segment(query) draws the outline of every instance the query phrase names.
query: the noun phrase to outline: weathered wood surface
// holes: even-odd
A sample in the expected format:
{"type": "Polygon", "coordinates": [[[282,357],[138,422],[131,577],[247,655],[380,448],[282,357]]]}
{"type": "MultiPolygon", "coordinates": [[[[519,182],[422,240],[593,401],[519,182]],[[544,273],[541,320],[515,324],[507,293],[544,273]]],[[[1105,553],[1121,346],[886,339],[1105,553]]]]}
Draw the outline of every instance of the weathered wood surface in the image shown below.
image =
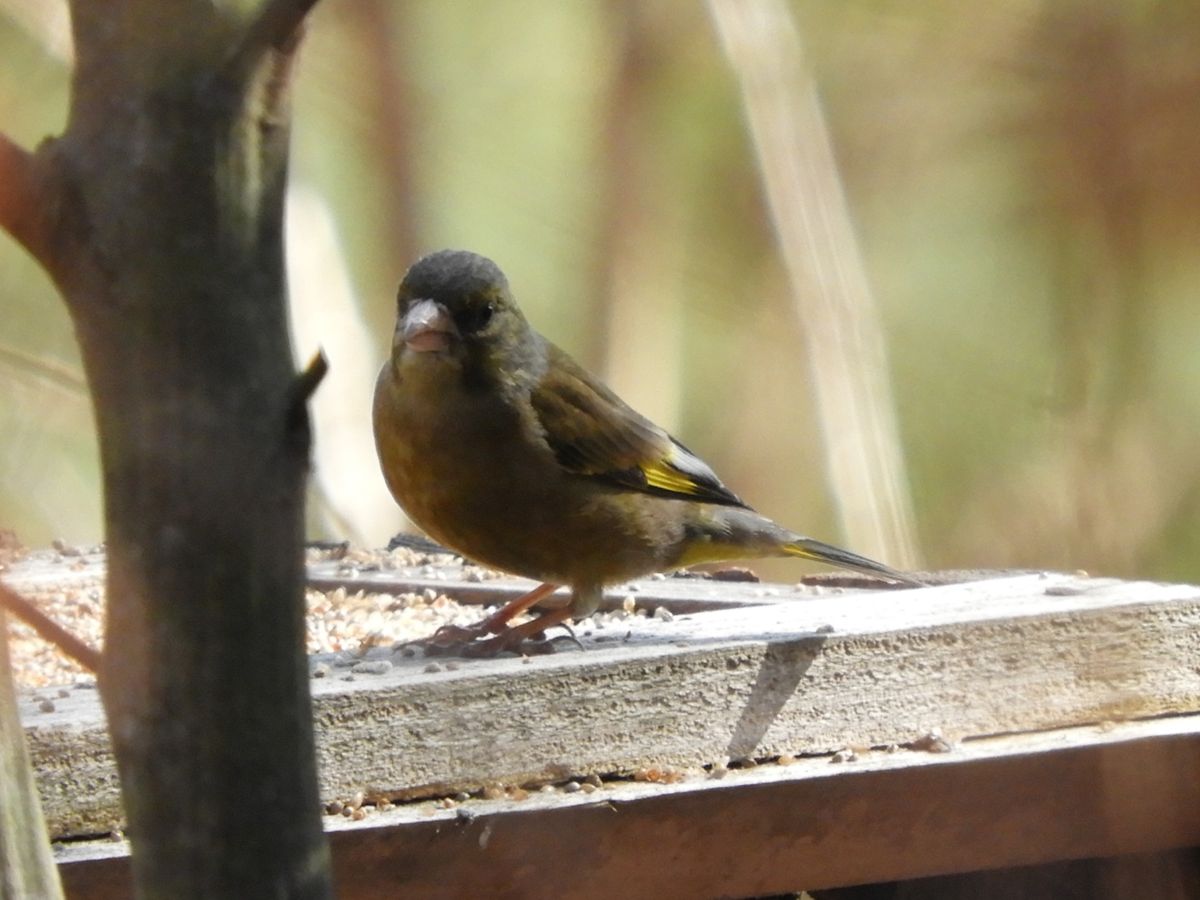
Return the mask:
{"type": "MultiPolygon", "coordinates": [[[[1200,844],[1200,715],[970,740],[943,753],[871,751],[838,766],[825,757],[730,772],[722,779],[699,778],[676,784],[616,783],[590,794],[536,793],[521,802],[474,800],[450,811],[426,801],[375,815],[363,822],[329,819],[339,894],[359,900],[405,896],[428,898],[603,898],[752,896],[1080,858],[1147,852],[1200,844]]],[[[128,896],[125,845],[107,842],[61,846],[58,857],[70,898],[104,900],[128,896]]]]}
{"type": "MultiPolygon", "coordinates": [[[[432,672],[426,660],[373,651],[368,661],[391,664],[383,674],[352,671],[350,658],[314,684],[322,797],[368,796],[411,797],[470,790],[494,783],[525,783],[666,767],[685,769],[732,760],[911,742],[935,727],[952,739],[1200,711],[1200,588],[1064,576],[1035,575],[918,590],[833,594],[784,603],[680,616],[671,622],[629,618],[627,626],[580,634],[585,651],[564,642],[556,654],[528,659],[437,661],[432,672]]],[[[92,692],[76,691],[49,714],[28,706],[22,711],[50,828],[59,835],[109,831],[121,821],[101,713],[92,692]]]]}
{"type": "MultiPolygon", "coordinates": [[[[804,584],[788,585],[694,577],[651,577],[607,590],[600,608],[607,610],[619,609],[630,595],[649,610],[662,606],[673,612],[692,612],[768,604],[793,599],[798,595],[816,595],[851,588],[860,589],[880,584],[869,577],[846,573],[823,573],[807,577],[804,584]]],[[[307,565],[307,583],[312,589],[358,591],[397,594],[432,589],[465,604],[500,605],[525,593],[538,584],[534,581],[508,576],[471,580],[464,576],[463,560],[448,553],[435,555],[436,562],[426,565],[386,568],[322,561],[307,565]]],[[[102,552],[87,550],[66,557],[51,551],[37,551],[4,575],[13,587],[52,586],[101,579],[105,576],[105,559],[102,552]]],[[[546,603],[557,602],[553,596],[546,603]]]]}

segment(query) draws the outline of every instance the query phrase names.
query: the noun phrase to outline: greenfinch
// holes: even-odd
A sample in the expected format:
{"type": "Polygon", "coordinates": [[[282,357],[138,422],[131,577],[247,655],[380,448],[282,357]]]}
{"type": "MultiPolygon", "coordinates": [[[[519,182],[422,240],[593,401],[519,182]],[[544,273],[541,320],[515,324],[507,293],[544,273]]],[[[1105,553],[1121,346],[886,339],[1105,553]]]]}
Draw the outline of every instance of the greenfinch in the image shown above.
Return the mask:
{"type": "Polygon", "coordinates": [[[915,579],[870,559],[785,529],[751,509],[693,452],[631,407],[530,325],[515,302],[504,274],[493,261],[470,252],[445,250],[421,258],[405,275],[398,289],[398,314],[390,356],[378,375],[373,404],[374,435],[383,474],[391,493],[414,523],[436,540],[478,563],[545,583],[473,629],[454,629],[449,639],[463,644],[495,632],[490,649],[510,647],[558,622],[588,616],[597,608],[606,585],[698,563],[789,555],[855,570],[898,582],[916,584],[915,579]],[[570,587],[570,602],[519,627],[507,627],[508,620],[560,586],[570,587]]]}

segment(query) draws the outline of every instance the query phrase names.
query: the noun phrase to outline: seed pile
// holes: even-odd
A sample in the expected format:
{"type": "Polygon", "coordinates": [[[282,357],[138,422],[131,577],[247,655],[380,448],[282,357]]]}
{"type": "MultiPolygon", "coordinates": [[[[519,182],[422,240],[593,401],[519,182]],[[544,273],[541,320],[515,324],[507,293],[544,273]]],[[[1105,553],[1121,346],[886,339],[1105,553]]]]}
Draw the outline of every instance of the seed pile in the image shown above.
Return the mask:
{"type": "MultiPolygon", "coordinates": [[[[486,612],[477,605],[460,604],[430,587],[416,593],[391,594],[349,591],[339,588],[331,591],[307,590],[307,648],[310,654],[360,650],[423,638],[445,624],[466,625],[479,620],[486,612]]],[[[21,594],[64,627],[94,647],[101,648],[103,632],[104,578],[88,574],[83,560],[93,558],[94,551],[57,546],[55,552],[39,551],[19,556],[37,557],[38,566],[61,568],[61,578],[54,578],[51,584],[17,584],[21,594]]],[[[94,677],[36,635],[29,626],[8,617],[9,648],[17,687],[34,688],[94,681],[94,677]]],[[[310,563],[334,557],[347,572],[416,569],[426,576],[452,568],[453,576],[476,582],[498,576],[494,573],[468,565],[459,570],[456,557],[403,547],[390,551],[350,551],[340,548],[309,551],[310,563]]],[[[16,553],[5,561],[10,567],[22,565],[16,553]]]]}

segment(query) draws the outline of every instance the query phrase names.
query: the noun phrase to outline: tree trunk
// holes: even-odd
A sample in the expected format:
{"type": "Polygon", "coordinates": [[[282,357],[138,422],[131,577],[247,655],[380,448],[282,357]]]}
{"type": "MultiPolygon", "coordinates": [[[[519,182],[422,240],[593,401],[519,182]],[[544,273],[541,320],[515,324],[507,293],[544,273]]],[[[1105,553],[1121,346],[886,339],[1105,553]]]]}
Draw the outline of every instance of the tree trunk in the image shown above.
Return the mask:
{"type": "Polygon", "coordinates": [[[73,318],[92,393],[101,451],[108,550],[108,611],[100,683],[121,778],[139,895],[147,897],[318,897],[329,895],[328,852],[320,827],[303,626],[303,484],[310,450],[306,400],[321,372],[297,379],[292,370],[286,316],[282,236],[287,154],[287,72],[303,16],[314,0],[269,0],[252,20],[237,16],[229,3],[73,0],[72,10],[77,59],[68,128],[30,159],[43,219],[17,235],[40,258],[62,291],[73,318]]]}

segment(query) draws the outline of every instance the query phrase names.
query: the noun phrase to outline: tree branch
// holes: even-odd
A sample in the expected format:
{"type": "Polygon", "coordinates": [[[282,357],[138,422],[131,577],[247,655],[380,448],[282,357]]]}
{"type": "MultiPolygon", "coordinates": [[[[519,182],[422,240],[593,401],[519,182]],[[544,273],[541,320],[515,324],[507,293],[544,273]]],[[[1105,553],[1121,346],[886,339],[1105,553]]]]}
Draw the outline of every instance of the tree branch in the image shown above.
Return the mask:
{"type": "Polygon", "coordinates": [[[36,259],[49,271],[49,231],[47,224],[43,180],[40,176],[37,156],[25,150],[0,132],[0,227],[8,232],[36,259]]]}
{"type": "Polygon", "coordinates": [[[327,373],[329,368],[328,362],[322,350],[318,349],[303,371],[298,374],[292,388],[292,399],[293,407],[305,404],[312,396],[327,373]]]}
{"type": "Polygon", "coordinates": [[[101,660],[100,653],[51,619],[29,601],[0,581],[0,609],[6,610],[30,626],[43,639],[56,646],[69,657],[91,672],[97,672],[101,660]]]}
{"type": "Polygon", "coordinates": [[[306,405],[329,370],[328,362],[322,350],[318,350],[311,359],[303,371],[298,374],[290,386],[286,412],[288,438],[307,455],[311,441],[310,422],[306,405]]]}
{"type": "Polygon", "coordinates": [[[305,19],[319,0],[266,0],[235,51],[231,62],[236,66],[254,61],[267,50],[272,49],[289,55],[298,42],[305,19]]]}
{"type": "Polygon", "coordinates": [[[85,379],[78,369],[57,361],[52,360],[0,342],[0,367],[6,367],[41,385],[46,385],[57,388],[73,398],[88,399],[88,387],[85,379]]]}

